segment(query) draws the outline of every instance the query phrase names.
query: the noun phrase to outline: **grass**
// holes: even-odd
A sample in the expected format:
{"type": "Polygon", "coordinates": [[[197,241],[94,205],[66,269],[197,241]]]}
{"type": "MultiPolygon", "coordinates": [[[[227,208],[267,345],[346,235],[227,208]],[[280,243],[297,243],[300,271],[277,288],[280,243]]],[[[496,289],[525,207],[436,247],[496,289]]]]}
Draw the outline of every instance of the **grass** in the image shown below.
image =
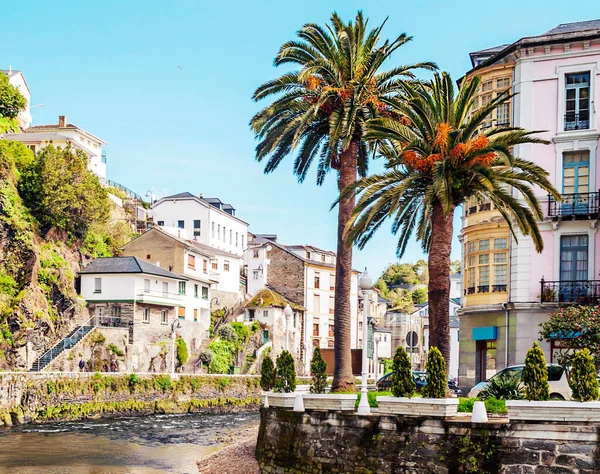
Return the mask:
{"type": "MultiPolygon", "coordinates": [[[[501,400],[493,398],[488,398],[490,399],[485,400],[486,412],[494,414],[506,414],[507,412],[505,400],[501,400]]],[[[475,398],[459,398],[458,412],[468,413],[472,412],[474,402],[479,400],[475,398]]]]}

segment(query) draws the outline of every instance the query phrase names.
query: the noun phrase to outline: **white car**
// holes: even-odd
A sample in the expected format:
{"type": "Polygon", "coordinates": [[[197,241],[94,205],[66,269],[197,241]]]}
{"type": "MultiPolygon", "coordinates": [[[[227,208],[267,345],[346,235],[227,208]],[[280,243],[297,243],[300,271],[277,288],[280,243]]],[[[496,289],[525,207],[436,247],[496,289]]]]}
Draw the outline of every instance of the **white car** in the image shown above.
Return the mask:
{"type": "MultiPolygon", "coordinates": [[[[548,364],[548,381],[550,389],[550,398],[554,399],[571,400],[571,389],[569,385],[566,372],[561,366],[553,364],[548,364]]],[[[490,379],[502,376],[510,376],[521,380],[524,364],[507,367],[501,370],[491,377],[490,379]]],[[[489,382],[489,380],[479,383],[472,388],[468,395],[471,398],[476,398],[481,390],[487,386],[489,382]]]]}

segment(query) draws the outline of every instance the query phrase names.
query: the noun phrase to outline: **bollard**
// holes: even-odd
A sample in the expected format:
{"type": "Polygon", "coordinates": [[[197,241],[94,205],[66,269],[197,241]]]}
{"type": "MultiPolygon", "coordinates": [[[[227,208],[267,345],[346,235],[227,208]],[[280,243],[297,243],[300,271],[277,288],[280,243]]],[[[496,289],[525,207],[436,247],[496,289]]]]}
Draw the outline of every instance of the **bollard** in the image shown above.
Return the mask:
{"type": "Polygon", "coordinates": [[[297,393],[295,399],[293,411],[300,412],[304,412],[305,410],[303,402],[303,397],[301,393],[297,393]]]}
{"type": "Polygon", "coordinates": [[[471,422],[476,423],[488,423],[488,418],[486,409],[484,401],[475,401],[473,407],[471,422]]]}

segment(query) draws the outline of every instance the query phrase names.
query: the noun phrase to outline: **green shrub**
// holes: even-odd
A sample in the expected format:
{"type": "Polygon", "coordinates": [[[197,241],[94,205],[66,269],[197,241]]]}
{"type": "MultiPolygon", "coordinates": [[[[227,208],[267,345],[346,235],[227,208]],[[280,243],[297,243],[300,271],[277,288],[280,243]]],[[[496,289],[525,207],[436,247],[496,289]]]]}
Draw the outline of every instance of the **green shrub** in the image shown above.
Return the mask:
{"type": "Polygon", "coordinates": [[[230,372],[230,370],[234,363],[235,346],[231,342],[224,340],[220,340],[211,343],[207,348],[212,352],[213,356],[212,360],[209,366],[209,372],[214,374],[217,373],[226,374],[230,372]]]}
{"type": "Polygon", "coordinates": [[[445,361],[441,353],[437,347],[431,347],[428,356],[426,365],[427,379],[427,384],[423,387],[422,392],[423,396],[429,398],[446,398],[447,385],[446,366],[445,361]]]}
{"type": "Polygon", "coordinates": [[[260,331],[261,327],[259,322],[258,321],[254,321],[250,327],[250,329],[252,333],[256,333],[256,332],[260,331]]]}
{"type": "Polygon", "coordinates": [[[399,346],[396,351],[393,360],[391,380],[391,390],[394,397],[411,397],[415,390],[415,383],[412,373],[411,364],[407,353],[403,346],[399,346]]]}
{"type": "Polygon", "coordinates": [[[310,391],[311,393],[320,394],[324,394],[328,384],[327,379],[327,364],[322,357],[321,351],[319,347],[316,347],[313,352],[313,356],[311,362],[311,371],[312,377],[310,391]]]}
{"type": "Polygon", "coordinates": [[[187,346],[183,338],[177,337],[175,344],[176,346],[176,355],[180,366],[184,366],[188,359],[188,351],[187,346]]]}
{"type": "Polygon", "coordinates": [[[100,345],[105,343],[106,339],[106,338],[103,333],[99,331],[95,331],[92,335],[90,339],[90,342],[94,345],[100,345]]]}
{"type": "Polygon", "coordinates": [[[242,344],[246,344],[250,337],[250,328],[243,323],[239,322],[231,322],[231,327],[235,330],[237,340],[242,344]]]}
{"type": "Polygon", "coordinates": [[[492,398],[506,400],[520,400],[524,398],[524,391],[522,383],[518,378],[507,375],[500,375],[491,378],[487,386],[481,390],[478,396],[479,399],[484,400],[492,398]]]}
{"type": "Polygon", "coordinates": [[[136,388],[140,382],[140,380],[137,374],[133,373],[129,376],[128,380],[128,384],[130,391],[134,392],[136,388]]]}
{"type": "Polygon", "coordinates": [[[172,383],[171,377],[168,375],[159,375],[153,377],[153,382],[156,389],[160,389],[164,392],[166,392],[171,387],[172,383]]]}
{"type": "Polygon", "coordinates": [[[202,350],[199,355],[199,360],[207,367],[209,367],[213,359],[213,354],[211,350],[207,349],[206,350],[202,350]]]}
{"type": "Polygon", "coordinates": [[[596,401],[599,396],[598,382],[593,358],[588,348],[578,351],[573,360],[573,364],[571,374],[571,386],[573,398],[579,401],[596,401]]]}
{"type": "Polygon", "coordinates": [[[107,348],[110,352],[119,357],[124,357],[125,355],[124,351],[123,351],[117,347],[114,343],[110,343],[107,348]]]}
{"type": "Polygon", "coordinates": [[[549,395],[548,372],[545,358],[542,350],[536,340],[533,345],[529,350],[525,359],[525,366],[523,371],[522,380],[525,386],[525,398],[528,400],[536,400],[541,401],[549,399],[549,395]]]}
{"type": "Polygon", "coordinates": [[[277,365],[276,376],[275,391],[280,392],[289,393],[294,391],[296,387],[296,376],[295,365],[293,357],[288,351],[284,350],[277,358],[277,365]]]}
{"type": "MultiPolygon", "coordinates": [[[[493,398],[489,398],[484,401],[486,408],[487,413],[502,414],[507,413],[506,407],[505,400],[500,400],[493,398]]],[[[475,398],[459,398],[458,412],[469,413],[473,411],[473,406],[475,401],[479,400],[475,398]]]]}
{"type": "Polygon", "coordinates": [[[237,342],[237,334],[235,329],[229,324],[225,324],[218,328],[218,335],[221,340],[230,342],[235,343],[237,342]]]}
{"type": "Polygon", "coordinates": [[[260,384],[261,388],[265,391],[269,391],[273,389],[275,385],[276,372],[274,364],[272,359],[268,354],[264,356],[261,366],[261,375],[260,384]]]}

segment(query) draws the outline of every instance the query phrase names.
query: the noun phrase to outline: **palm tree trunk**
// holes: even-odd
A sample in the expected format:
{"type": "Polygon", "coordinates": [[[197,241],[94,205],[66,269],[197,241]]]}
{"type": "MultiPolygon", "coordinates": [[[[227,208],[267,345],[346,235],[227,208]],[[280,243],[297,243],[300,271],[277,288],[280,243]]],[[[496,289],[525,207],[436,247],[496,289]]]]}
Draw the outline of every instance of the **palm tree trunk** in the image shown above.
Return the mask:
{"type": "MultiPolygon", "coordinates": [[[[335,364],[332,391],[345,391],[355,389],[355,377],[352,371],[351,344],[351,288],[352,266],[352,246],[345,243],[344,238],[344,232],[355,204],[355,197],[353,193],[339,201],[337,240],[337,251],[335,285],[334,326],[334,356],[335,364]]],[[[338,185],[340,192],[356,181],[357,173],[358,141],[353,139],[347,150],[343,151],[341,155],[338,185]]],[[[366,348],[366,340],[362,344],[366,348]]]]}
{"type": "Polygon", "coordinates": [[[437,200],[433,205],[431,227],[432,231],[428,265],[429,277],[428,297],[429,301],[429,347],[437,347],[441,352],[446,362],[446,371],[448,375],[450,356],[449,313],[450,293],[450,259],[453,231],[453,223],[454,205],[449,215],[445,214],[442,204],[437,200]]]}

